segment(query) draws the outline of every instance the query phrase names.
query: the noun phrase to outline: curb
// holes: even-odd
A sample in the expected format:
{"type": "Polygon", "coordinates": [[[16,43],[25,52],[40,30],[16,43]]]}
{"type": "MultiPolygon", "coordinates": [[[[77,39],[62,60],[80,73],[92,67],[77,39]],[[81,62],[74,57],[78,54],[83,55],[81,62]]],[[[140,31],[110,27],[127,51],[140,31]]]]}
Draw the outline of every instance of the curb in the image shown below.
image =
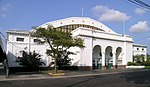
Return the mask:
{"type": "Polygon", "coordinates": [[[1,81],[9,81],[22,80],[33,80],[46,79],[53,79],[64,78],[68,78],[81,77],[91,76],[104,75],[110,75],[117,74],[126,73],[137,72],[148,71],[150,70],[145,69],[147,70],[130,71],[126,71],[118,72],[114,72],[102,73],[88,74],[75,75],[65,76],[51,76],[47,77],[49,76],[36,77],[30,78],[32,77],[27,77],[19,78],[21,77],[17,78],[19,77],[15,78],[13,77],[12,79],[11,77],[9,78],[10,77],[6,78],[6,77],[1,79],[0,80],[1,81]]]}
{"type": "Polygon", "coordinates": [[[54,76],[64,76],[66,74],[64,73],[54,73],[56,74],[52,73],[48,73],[49,75],[54,76]]]}

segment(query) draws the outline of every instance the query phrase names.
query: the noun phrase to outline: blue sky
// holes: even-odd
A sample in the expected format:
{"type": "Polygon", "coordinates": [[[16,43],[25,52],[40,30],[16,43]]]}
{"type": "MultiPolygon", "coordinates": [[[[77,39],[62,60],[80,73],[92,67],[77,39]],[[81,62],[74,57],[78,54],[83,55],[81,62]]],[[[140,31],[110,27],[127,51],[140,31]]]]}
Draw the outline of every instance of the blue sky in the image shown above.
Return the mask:
{"type": "MultiPolygon", "coordinates": [[[[150,46],[150,10],[145,9],[132,3],[127,0],[0,0],[0,31],[5,35],[6,35],[6,31],[11,29],[24,30],[31,30],[33,25],[34,26],[38,26],[46,22],[69,17],[77,17],[82,16],[82,10],[81,12],[82,7],[84,9],[83,14],[84,17],[89,17],[105,24],[105,25],[109,27],[116,32],[119,33],[123,34],[123,20],[125,20],[125,33],[130,35],[132,36],[135,43],[147,45],[149,50],[150,46]]],[[[150,0],[141,0],[149,4],[150,4],[150,0]]],[[[149,52],[147,53],[150,53],[150,49],[149,52]]]]}

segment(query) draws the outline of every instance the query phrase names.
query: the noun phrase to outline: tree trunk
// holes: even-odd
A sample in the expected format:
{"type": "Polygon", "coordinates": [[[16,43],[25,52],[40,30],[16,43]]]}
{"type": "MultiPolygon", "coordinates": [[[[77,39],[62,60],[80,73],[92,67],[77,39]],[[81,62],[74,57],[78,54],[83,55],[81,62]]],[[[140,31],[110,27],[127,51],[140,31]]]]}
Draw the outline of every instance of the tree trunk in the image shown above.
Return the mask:
{"type": "Polygon", "coordinates": [[[56,74],[57,72],[57,60],[56,59],[58,58],[54,58],[54,68],[56,74]]]}

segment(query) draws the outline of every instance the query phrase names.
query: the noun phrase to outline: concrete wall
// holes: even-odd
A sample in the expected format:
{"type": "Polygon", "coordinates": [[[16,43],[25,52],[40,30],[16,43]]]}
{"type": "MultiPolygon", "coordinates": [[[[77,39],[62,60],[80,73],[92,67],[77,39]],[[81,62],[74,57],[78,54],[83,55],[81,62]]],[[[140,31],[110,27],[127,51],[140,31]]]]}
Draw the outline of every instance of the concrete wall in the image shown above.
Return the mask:
{"type": "Polygon", "coordinates": [[[18,56],[22,56],[21,55],[20,51],[24,50],[28,52],[32,52],[34,51],[42,55],[41,58],[43,59],[41,59],[44,63],[45,61],[46,66],[48,66],[51,61],[52,60],[48,59],[50,57],[47,57],[46,53],[46,49],[49,47],[46,45],[40,45],[36,44],[33,40],[36,38],[29,38],[29,36],[27,35],[20,35],[12,34],[8,34],[7,37],[9,41],[7,41],[7,52],[8,62],[10,67],[14,67],[19,66],[19,63],[16,63],[16,59],[18,56]],[[24,38],[24,42],[18,41],[16,41],[17,36],[18,37],[24,38]]]}

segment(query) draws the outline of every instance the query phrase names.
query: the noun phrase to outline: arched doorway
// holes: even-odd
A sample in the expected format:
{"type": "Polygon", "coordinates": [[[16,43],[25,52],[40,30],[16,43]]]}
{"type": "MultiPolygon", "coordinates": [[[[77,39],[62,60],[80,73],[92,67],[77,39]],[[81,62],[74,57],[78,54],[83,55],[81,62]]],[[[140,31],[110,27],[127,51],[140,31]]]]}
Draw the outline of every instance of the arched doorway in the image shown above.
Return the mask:
{"type": "Polygon", "coordinates": [[[93,70],[96,69],[101,68],[100,65],[102,61],[102,57],[101,48],[99,45],[96,45],[93,49],[93,55],[92,64],[93,70]]]}
{"type": "Polygon", "coordinates": [[[106,54],[105,57],[105,66],[108,68],[106,69],[111,69],[113,62],[113,57],[112,48],[113,47],[109,46],[105,49],[106,54]]]}
{"type": "Polygon", "coordinates": [[[116,63],[116,69],[118,65],[122,65],[122,48],[120,47],[119,46],[116,50],[116,61],[117,65],[116,63]]]}

